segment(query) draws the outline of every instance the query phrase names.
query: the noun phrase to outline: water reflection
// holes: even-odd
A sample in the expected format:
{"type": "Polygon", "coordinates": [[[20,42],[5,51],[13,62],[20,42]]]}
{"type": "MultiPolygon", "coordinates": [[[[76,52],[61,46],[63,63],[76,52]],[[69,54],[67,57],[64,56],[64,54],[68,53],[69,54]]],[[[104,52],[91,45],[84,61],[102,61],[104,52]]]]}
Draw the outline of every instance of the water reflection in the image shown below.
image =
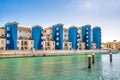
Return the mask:
{"type": "Polygon", "coordinates": [[[109,55],[95,55],[95,64],[93,64],[91,69],[88,69],[87,66],[87,55],[67,56],[63,56],[51,57],[41,57],[23,58],[16,58],[4,59],[0,59],[0,80],[119,80],[120,78],[120,66],[119,62],[120,58],[120,54],[114,54],[113,57],[113,61],[111,64],[109,60],[109,55]]]}

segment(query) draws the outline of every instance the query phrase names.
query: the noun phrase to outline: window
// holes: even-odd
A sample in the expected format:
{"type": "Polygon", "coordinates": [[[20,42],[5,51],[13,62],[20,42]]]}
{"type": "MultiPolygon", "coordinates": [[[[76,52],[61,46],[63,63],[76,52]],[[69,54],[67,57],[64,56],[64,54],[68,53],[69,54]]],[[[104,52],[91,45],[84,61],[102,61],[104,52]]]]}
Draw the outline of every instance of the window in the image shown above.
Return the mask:
{"type": "Polygon", "coordinates": [[[85,29],[88,30],[88,28],[85,29]]]}
{"type": "Polygon", "coordinates": [[[88,32],[85,33],[88,34],[88,32]]]}
{"type": "Polygon", "coordinates": [[[7,37],[10,37],[10,34],[7,34],[7,37]]]}
{"type": "Polygon", "coordinates": [[[1,35],[4,36],[4,34],[1,35]]]}
{"type": "Polygon", "coordinates": [[[64,35],[64,37],[67,37],[67,35],[64,35]]]}
{"type": "Polygon", "coordinates": [[[11,41],[7,40],[7,44],[10,44],[10,42],[11,41]]]}
{"type": "Polygon", "coordinates": [[[59,37],[57,37],[56,40],[59,40],[59,37]]]}
{"type": "Polygon", "coordinates": [[[85,37],[88,38],[88,36],[85,37]]]}
{"type": "Polygon", "coordinates": [[[85,41],[88,42],[88,40],[85,41]]]}
{"type": "Polygon", "coordinates": [[[89,46],[89,44],[86,45],[89,46]]]}
{"type": "Polygon", "coordinates": [[[29,48],[32,50],[33,50],[33,47],[29,48]]]}
{"type": "Polygon", "coordinates": [[[18,31],[21,32],[21,30],[18,31]]]}
{"type": "Polygon", "coordinates": [[[10,31],[10,27],[7,27],[7,31],[10,31]]]}
{"type": "Polygon", "coordinates": [[[26,30],[25,32],[27,33],[29,31],[26,30]]]}
{"type": "Polygon", "coordinates": [[[58,31],[56,34],[57,35],[59,35],[58,31]]]}
{"type": "Polygon", "coordinates": [[[56,30],[59,30],[59,28],[56,28],[56,30]]]}
{"type": "Polygon", "coordinates": [[[43,45],[43,42],[41,42],[41,45],[43,45]]]}
{"type": "Polygon", "coordinates": [[[41,34],[43,34],[43,31],[41,31],[41,34]]]}
{"type": "Polygon", "coordinates": [[[19,41],[17,41],[17,44],[19,44],[19,41]]]}
{"type": "Polygon", "coordinates": [[[1,43],[2,45],[4,42],[4,40],[2,40],[1,43]]]}
{"type": "Polygon", "coordinates": [[[58,41],[56,44],[57,45],[59,45],[58,41]]]}

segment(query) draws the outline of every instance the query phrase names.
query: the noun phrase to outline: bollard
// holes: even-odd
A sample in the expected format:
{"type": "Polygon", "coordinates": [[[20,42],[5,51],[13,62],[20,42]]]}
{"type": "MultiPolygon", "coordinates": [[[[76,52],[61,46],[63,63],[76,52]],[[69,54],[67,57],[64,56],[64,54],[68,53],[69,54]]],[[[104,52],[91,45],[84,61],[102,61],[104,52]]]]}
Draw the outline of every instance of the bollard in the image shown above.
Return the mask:
{"type": "Polygon", "coordinates": [[[110,62],[112,62],[112,52],[110,52],[110,62]]]}
{"type": "Polygon", "coordinates": [[[91,68],[91,55],[89,53],[88,58],[88,68],[91,68]]]}
{"type": "Polygon", "coordinates": [[[92,57],[92,63],[94,64],[95,63],[95,59],[94,58],[95,54],[93,52],[92,57]]]}

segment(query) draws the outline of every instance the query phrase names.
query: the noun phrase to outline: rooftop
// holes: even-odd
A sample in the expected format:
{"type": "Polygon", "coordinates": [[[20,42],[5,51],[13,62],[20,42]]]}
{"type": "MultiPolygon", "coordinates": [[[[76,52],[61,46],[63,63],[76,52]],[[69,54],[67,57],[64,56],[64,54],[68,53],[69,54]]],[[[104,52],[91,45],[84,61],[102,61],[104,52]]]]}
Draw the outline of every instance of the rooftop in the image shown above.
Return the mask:
{"type": "Polygon", "coordinates": [[[24,27],[20,26],[18,26],[18,30],[26,30],[31,31],[31,28],[24,27]]]}
{"type": "Polygon", "coordinates": [[[75,26],[71,26],[68,28],[78,28],[75,26]]]}
{"type": "Polygon", "coordinates": [[[36,25],[32,26],[32,28],[43,28],[43,27],[39,25],[36,25]]]}

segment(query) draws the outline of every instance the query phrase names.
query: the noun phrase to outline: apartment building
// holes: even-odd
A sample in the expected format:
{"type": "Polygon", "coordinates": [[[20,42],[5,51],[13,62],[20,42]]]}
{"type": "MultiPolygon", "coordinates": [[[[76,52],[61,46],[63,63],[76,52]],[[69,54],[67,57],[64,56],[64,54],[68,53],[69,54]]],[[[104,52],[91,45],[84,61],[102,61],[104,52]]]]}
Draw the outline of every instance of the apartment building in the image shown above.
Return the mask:
{"type": "Polygon", "coordinates": [[[63,28],[63,49],[66,50],[71,50],[72,48],[72,42],[70,42],[69,37],[69,32],[68,28],[63,28]]]}
{"type": "Polygon", "coordinates": [[[53,25],[52,28],[52,38],[55,42],[55,49],[58,50],[63,50],[63,24],[60,23],[60,24],[53,25]]]}
{"type": "MultiPolygon", "coordinates": [[[[63,24],[60,23],[60,24],[53,25],[47,28],[43,29],[43,27],[36,25],[31,28],[20,26],[18,26],[18,22],[10,22],[5,24],[5,27],[0,28],[0,39],[1,43],[0,47],[4,47],[0,49],[15,50],[33,50],[31,49],[40,50],[80,50],[89,49],[87,50],[94,49],[101,49],[101,28],[99,27],[98,26],[93,28],[93,30],[91,29],[91,25],[86,25],[78,27],[74,26],[72,26],[68,28],[63,28],[63,24]]],[[[111,46],[109,42],[107,45],[106,43],[106,47],[111,47],[109,48],[115,49],[119,47],[120,49],[119,43],[111,46]]]]}
{"type": "Polygon", "coordinates": [[[71,43],[72,41],[72,48],[73,50],[77,50],[78,48],[78,41],[77,41],[79,37],[78,34],[77,30],[78,32],[78,28],[76,26],[72,26],[70,27],[69,28],[69,39],[71,43]]]}
{"type": "Polygon", "coordinates": [[[31,38],[31,28],[26,27],[22,26],[18,26],[17,34],[17,38],[20,38],[21,37],[25,39],[31,38]]]}
{"type": "Polygon", "coordinates": [[[106,43],[102,43],[103,48],[108,49],[106,48],[111,49],[115,49],[115,50],[120,48],[120,43],[118,42],[108,42],[106,43]]]}
{"type": "Polygon", "coordinates": [[[0,29],[0,50],[6,50],[6,39],[4,35],[4,28],[2,26],[0,29]]]}
{"type": "Polygon", "coordinates": [[[91,25],[87,24],[89,25],[86,25],[82,26],[82,42],[86,43],[85,44],[85,49],[89,49],[88,50],[92,49],[91,38],[91,25]]]}
{"type": "Polygon", "coordinates": [[[18,26],[17,37],[17,44],[18,50],[33,50],[34,48],[34,41],[31,37],[31,28],[24,27],[20,26],[18,26]]]}
{"type": "Polygon", "coordinates": [[[78,50],[84,50],[85,48],[85,42],[82,41],[82,26],[81,26],[79,27],[78,28],[78,41],[77,39],[78,43],[78,50]]]}
{"type": "Polygon", "coordinates": [[[25,40],[20,38],[18,40],[17,46],[18,44],[18,50],[33,50],[34,48],[34,42],[32,38],[29,38],[25,40]]]}
{"type": "Polygon", "coordinates": [[[43,31],[43,38],[42,36],[43,42],[43,49],[46,50],[55,50],[55,42],[52,38],[52,27],[47,27],[49,28],[45,28],[43,31]]]}
{"type": "Polygon", "coordinates": [[[9,23],[9,21],[6,25],[5,23],[5,30],[6,44],[6,49],[9,50],[17,50],[18,49],[17,46],[17,32],[18,26],[18,22],[13,22],[9,23]]]}
{"type": "Polygon", "coordinates": [[[101,28],[97,26],[93,28],[93,42],[96,43],[96,49],[101,49],[101,28]]]}
{"type": "Polygon", "coordinates": [[[42,40],[43,32],[43,27],[38,25],[36,25],[32,27],[32,38],[34,41],[34,49],[37,50],[43,49],[43,38],[42,40]]]}

